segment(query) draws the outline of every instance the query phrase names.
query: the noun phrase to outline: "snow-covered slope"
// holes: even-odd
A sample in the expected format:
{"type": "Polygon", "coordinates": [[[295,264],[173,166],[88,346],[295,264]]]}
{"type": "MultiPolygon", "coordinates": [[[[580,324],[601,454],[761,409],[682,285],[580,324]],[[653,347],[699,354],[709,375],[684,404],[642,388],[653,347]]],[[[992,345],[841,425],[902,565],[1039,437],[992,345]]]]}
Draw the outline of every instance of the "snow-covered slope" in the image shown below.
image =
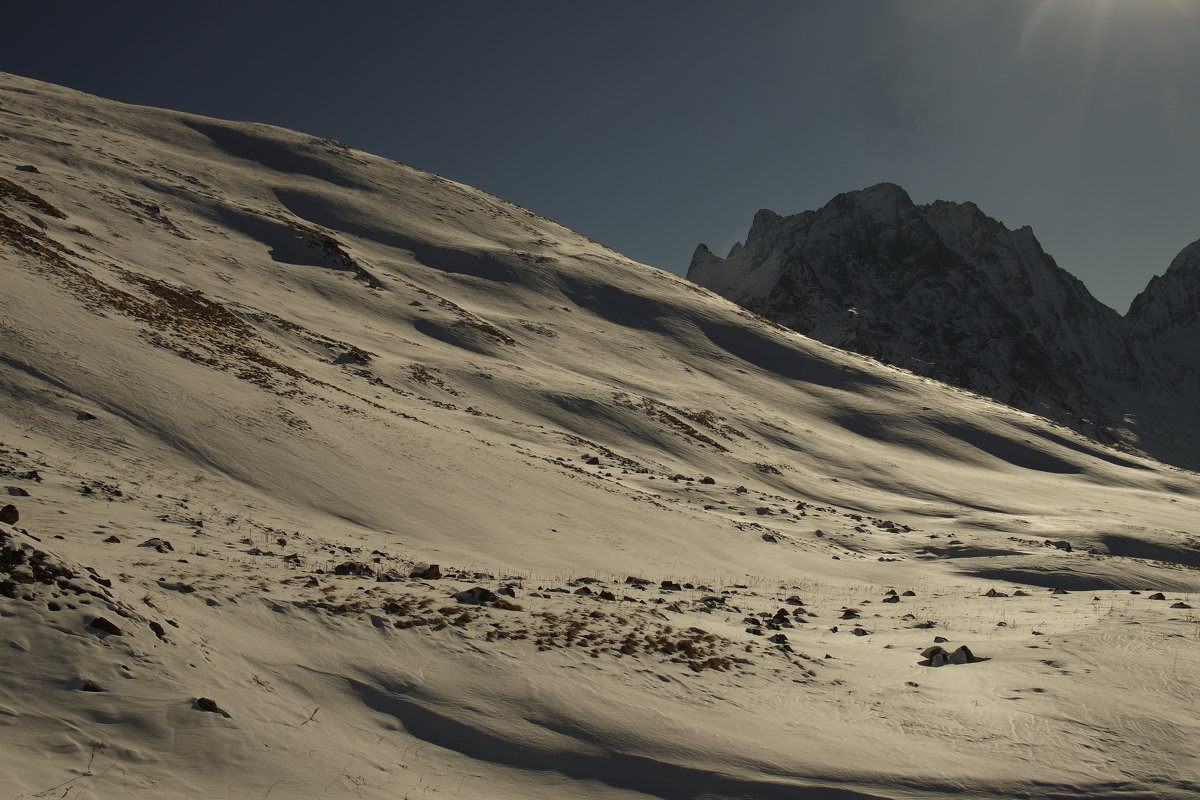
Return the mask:
{"type": "Polygon", "coordinates": [[[119,104],[14,76],[0,76],[0,480],[14,508],[0,525],[0,763],[11,797],[717,798],[1192,797],[1198,789],[1195,653],[1200,482],[1196,475],[1108,449],[1037,417],[825,345],[757,318],[725,300],[480,191],[331,142],[283,130],[119,104]],[[987,659],[941,666],[934,636],[948,652],[987,659]]]}
{"type": "Polygon", "coordinates": [[[1101,440],[1124,445],[1189,468],[1199,467],[1200,437],[1186,410],[1200,405],[1200,372],[1196,370],[1194,334],[1176,333],[1173,340],[1187,345],[1163,347],[1147,343],[1146,326],[1159,338],[1188,327],[1184,319],[1197,319],[1193,300],[1200,295],[1200,278],[1184,256],[1141,297],[1126,320],[1094,299],[1080,282],[1059,267],[1043,250],[1028,227],[1011,231],[970,203],[937,202],[917,206],[899,186],[883,184],[837,196],[822,209],[785,217],[760,210],[745,241],[723,259],[699,246],[688,277],[770,319],[825,342],[877,358],[1051,418],[1101,440]]]}

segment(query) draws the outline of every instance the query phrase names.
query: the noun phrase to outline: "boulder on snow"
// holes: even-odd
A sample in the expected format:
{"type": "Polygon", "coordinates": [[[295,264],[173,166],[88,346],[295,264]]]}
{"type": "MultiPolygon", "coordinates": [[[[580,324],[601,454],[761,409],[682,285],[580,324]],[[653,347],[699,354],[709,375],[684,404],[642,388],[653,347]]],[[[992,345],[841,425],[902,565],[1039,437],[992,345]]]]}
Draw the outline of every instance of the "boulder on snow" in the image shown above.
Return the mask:
{"type": "Polygon", "coordinates": [[[231,715],[220,707],[215,701],[209,698],[200,697],[195,699],[195,707],[200,710],[206,712],[217,713],[229,719],[231,715]]]}
{"type": "Polygon", "coordinates": [[[493,602],[499,599],[497,594],[486,588],[477,586],[472,588],[455,593],[452,596],[457,602],[465,604],[476,605],[489,602],[493,602]]]}
{"type": "Polygon", "coordinates": [[[94,628],[109,634],[117,636],[123,635],[123,631],[120,628],[105,617],[96,617],[88,623],[88,627],[94,628]]]}
{"type": "Polygon", "coordinates": [[[918,662],[921,666],[940,667],[948,664],[957,665],[982,662],[988,659],[975,656],[967,646],[963,645],[952,652],[947,651],[939,645],[934,645],[921,652],[922,660],[918,662]]]}
{"type": "Polygon", "coordinates": [[[19,520],[20,516],[16,507],[10,503],[0,508],[0,522],[11,525],[15,525],[19,520]]]}
{"type": "Polygon", "coordinates": [[[371,577],[375,576],[375,571],[370,565],[363,562],[348,561],[335,566],[332,574],[346,576],[371,577]]]}
{"type": "Polygon", "coordinates": [[[410,573],[411,577],[422,579],[439,579],[443,576],[439,565],[419,563],[414,565],[410,573]]]}

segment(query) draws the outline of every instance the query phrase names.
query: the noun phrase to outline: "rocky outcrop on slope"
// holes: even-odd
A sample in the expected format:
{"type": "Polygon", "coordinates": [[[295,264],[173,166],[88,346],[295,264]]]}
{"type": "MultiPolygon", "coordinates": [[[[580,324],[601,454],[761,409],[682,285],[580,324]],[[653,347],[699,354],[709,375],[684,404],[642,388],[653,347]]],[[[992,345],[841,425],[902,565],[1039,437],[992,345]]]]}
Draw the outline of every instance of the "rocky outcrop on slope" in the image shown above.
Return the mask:
{"type": "Polygon", "coordinates": [[[1165,460],[1193,467],[1185,451],[1170,444],[1176,434],[1161,431],[1178,424],[1140,407],[1138,398],[1155,394],[1155,409],[1175,405],[1162,397],[1181,392],[1180,402],[1199,397],[1194,372],[1200,364],[1187,362],[1183,338],[1193,339],[1200,317],[1200,245],[1187,248],[1163,277],[1154,279],[1125,319],[1095,299],[1078,280],[1057,266],[1027,227],[1011,230],[970,203],[936,202],[919,206],[897,185],[883,184],[837,196],[823,208],[785,217],[766,210],[758,211],[746,240],[722,259],[700,244],[693,258],[687,277],[765,317],[831,345],[857,352],[1045,416],[1107,443],[1131,445],[1165,460]]]}

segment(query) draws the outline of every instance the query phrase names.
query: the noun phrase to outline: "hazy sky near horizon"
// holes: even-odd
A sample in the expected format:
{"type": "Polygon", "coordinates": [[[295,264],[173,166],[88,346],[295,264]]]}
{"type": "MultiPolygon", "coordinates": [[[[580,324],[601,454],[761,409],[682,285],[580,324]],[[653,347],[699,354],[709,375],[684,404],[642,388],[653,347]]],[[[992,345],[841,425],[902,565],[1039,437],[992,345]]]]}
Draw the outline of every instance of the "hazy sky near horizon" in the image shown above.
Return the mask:
{"type": "Polygon", "coordinates": [[[340,2],[122,2],[105,3],[25,3],[6,10],[0,69],[121,100],[221,117],[270,123],[325,136],[471,184],[536,211],[646,263],[683,273],[699,241],[722,253],[744,235],[757,208],[788,214],[821,206],[838,193],[888,181],[902,185],[917,202],[968,200],[1012,228],[1030,224],[1046,250],[1102,301],[1122,312],[1153,274],[1161,274],[1179,250],[1200,237],[1200,0],[654,0],[584,3],[567,0],[340,2]]]}

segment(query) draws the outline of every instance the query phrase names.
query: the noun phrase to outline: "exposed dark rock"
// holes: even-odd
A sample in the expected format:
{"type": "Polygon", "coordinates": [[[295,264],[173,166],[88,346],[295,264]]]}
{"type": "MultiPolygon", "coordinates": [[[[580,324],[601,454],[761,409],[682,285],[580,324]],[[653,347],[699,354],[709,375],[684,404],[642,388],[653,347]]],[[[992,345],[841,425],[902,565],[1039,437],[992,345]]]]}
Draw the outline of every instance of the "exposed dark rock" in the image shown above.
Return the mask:
{"type": "Polygon", "coordinates": [[[970,649],[965,645],[958,648],[949,656],[949,664],[961,664],[974,663],[983,660],[974,656],[970,649]]]}
{"type": "Polygon", "coordinates": [[[1147,599],[1154,600],[1165,600],[1166,598],[1164,594],[1160,592],[1156,592],[1156,593],[1149,595],[1147,599]]]}
{"type": "Polygon", "coordinates": [[[98,683],[89,679],[85,679],[80,686],[80,691],[93,692],[106,692],[107,690],[98,683]]]}
{"type": "Polygon", "coordinates": [[[201,697],[195,699],[195,707],[202,711],[220,714],[227,719],[232,716],[220,707],[214,700],[207,698],[201,697]]]}
{"type": "Polygon", "coordinates": [[[19,520],[20,516],[16,507],[10,503],[0,508],[0,523],[15,525],[19,520]]]}
{"type": "Polygon", "coordinates": [[[109,634],[118,636],[123,635],[122,629],[104,617],[95,617],[88,623],[88,627],[91,627],[109,634]]]}
{"type": "Polygon", "coordinates": [[[375,573],[374,569],[368,564],[363,562],[348,561],[335,566],[333,570],[333,574],[343,576],[374,577],[375,573]]]}
{"type": "Polygon", "coordinates": [[[495,592],[483,587],[477,586],[451,595],[457,602],[465,604],[476,605],[494,602],[500,598],[495,592]]]}
{"type": "Polygon", "coordinates": [[[105,543],[120,543],[121,539],[114,534],[107,537],[102,541],[105,543]]]}
{"type": "Polygon", "coordinates": [[[153,537],[143,542],[139,546],[153,549],[160,553],[174,552],[174,548],[169,541],[157,537],[153,537]]]}
{"type": "Polygon", "coordinates": [[[439,579],[443,576],[439,565],[435,564],[416,564],[412,569],[410,573],[411,577],[430,580],[439,579]]]}
{"type": "Polygon", "coordinates": [[[937,644],[922,651],[921,656],[923,660],[917,663],[923,666],[939,667],[948,664],[953,664],[957,665],[975,663],[987,660],[974,655],[966,645],[961,646],[951,653],[937,644]]]}

